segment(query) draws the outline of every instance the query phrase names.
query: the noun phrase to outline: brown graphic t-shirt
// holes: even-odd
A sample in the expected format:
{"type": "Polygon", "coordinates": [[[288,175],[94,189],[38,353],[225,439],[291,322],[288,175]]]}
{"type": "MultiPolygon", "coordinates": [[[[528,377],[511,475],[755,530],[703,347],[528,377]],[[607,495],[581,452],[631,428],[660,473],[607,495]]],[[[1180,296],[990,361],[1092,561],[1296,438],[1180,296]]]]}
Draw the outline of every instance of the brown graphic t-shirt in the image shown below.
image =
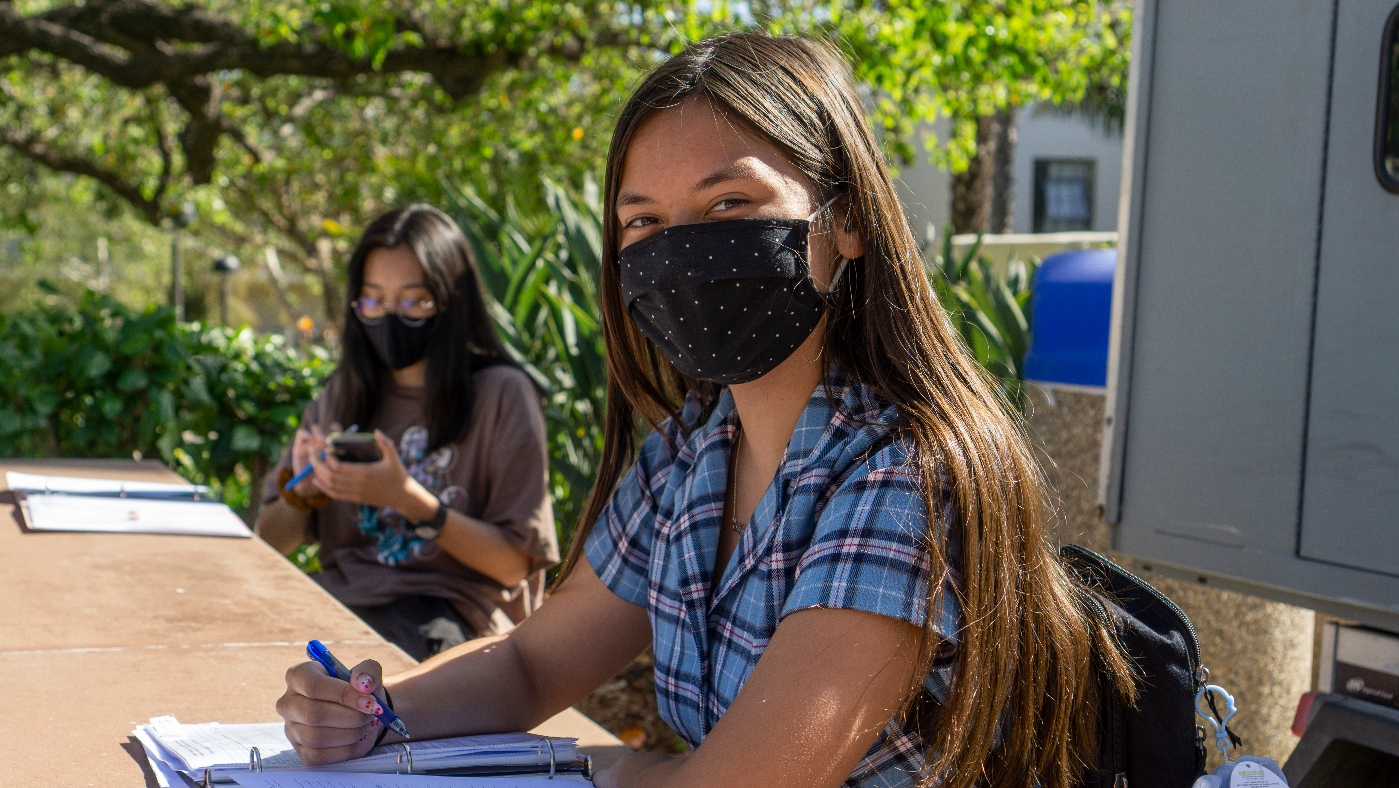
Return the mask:
{"type": "MultiPolygon", "coordinates": [[[[408,472],[451,509],[499,527],[509,541],[533,560],[528,578],[510,589],[457,561],[432,541],[418,539],[396,511],[337,501],[309,515],[306,538],[321,543],[319,557],[324,570],[312,577],[346,605],[367,606],[386,604],[401,596],[424,595],[448,599],[480,635],[497,634],[520,622],[541,603],[546,569],[559,561],[558,543],[547,488],[546,427],[537,392],[524,372],[507,365],[497,365],[474,372],[476,396],[465,438],[427,453],[428,436],[423,406],[424,390],[388,385],[370,425],[359,425],[360,431],[382,430],[397,446],[408,472]]],[[[337,377],[333,377],[321,395],[307,409],[301,424],[330,432],[341,407],[337,377]]],[[[291,465],[289,445],[265,484],[264,502],[277,500],[276,472],[291,465]]]]}

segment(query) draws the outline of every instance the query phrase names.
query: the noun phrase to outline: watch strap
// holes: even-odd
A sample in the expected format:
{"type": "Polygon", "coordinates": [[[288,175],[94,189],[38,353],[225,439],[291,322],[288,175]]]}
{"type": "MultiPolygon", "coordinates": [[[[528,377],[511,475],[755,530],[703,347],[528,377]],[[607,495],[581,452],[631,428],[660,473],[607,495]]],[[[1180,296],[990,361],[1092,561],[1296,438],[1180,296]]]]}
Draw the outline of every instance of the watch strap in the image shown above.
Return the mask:
{"type": "Polygon", "coordinates": [[[429,529],[435,533],[431,538],[435,538],[441,531],[445,523],[447,515],[447,506],[438,499],[438,505],[436,510],[431,518],[427,520],[418,522],[413,525],[415,530],[423,528],[429,529]]]}

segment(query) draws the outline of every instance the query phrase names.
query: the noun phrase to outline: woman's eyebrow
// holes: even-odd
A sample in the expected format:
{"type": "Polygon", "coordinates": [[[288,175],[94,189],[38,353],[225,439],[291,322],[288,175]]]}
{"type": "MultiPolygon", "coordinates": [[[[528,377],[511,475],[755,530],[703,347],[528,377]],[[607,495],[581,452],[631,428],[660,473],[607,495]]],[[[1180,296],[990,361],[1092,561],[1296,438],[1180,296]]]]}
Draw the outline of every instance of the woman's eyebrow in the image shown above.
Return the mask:
{"type": "Polygon", "coordinates": [[[654,204],[656,200],[641,194],[633,192],[622,192],[617,199],[616,207],[620,208],[633,205],[642,204],[654,204]]]}
{"type": "Polygon", "coordinates": [[[698,181],[692,188],[692,192],[699,192],[725,182],[744,179],[755,180],[761,178],[760,171],[747,161],[739,160],[713,173],[698,181]]]}

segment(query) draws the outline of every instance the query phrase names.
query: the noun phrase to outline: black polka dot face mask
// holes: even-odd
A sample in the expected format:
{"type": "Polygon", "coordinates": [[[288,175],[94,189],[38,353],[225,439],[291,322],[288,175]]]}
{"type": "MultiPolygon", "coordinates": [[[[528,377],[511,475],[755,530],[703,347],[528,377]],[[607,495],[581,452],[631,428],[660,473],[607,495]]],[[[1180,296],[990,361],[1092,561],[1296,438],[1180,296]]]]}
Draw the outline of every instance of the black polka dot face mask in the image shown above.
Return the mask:
{"type": "MultiPolygon", "coordinates": [[[[827,306],[827,295],[819,290],[810,273],[808,253],[809,221],[828,207],[828,203],[807,219],[748,218],[670,227],[625,248],[619,256],[619,280],[624,303],[635,324],[681,372],[696,379],[725,384],[746,383],[767,374],[787,359],[815,328],[827,306]]],[[[840,259],[832,283],[833,289],[846,262],[840,259]]]]}

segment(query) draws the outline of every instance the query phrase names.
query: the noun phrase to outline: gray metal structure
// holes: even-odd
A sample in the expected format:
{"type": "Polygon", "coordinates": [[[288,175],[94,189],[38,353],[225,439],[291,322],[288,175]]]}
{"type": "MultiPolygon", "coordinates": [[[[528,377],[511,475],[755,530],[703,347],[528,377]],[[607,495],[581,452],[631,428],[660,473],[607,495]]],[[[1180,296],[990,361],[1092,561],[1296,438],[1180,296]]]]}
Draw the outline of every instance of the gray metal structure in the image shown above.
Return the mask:
{"type": "Polygon", "coordinates": [[[1139,0],[1136,7],[1119,255],[1100,499],[1118,550],[1134,557],[1140,570],[1174,575],[1296,604],[1399,632],[1399,225],[1399,194],[1388,192],[1377,169],[1377,116],[1391,42],[1384,39],[1398,0],[1139,0]]]}

